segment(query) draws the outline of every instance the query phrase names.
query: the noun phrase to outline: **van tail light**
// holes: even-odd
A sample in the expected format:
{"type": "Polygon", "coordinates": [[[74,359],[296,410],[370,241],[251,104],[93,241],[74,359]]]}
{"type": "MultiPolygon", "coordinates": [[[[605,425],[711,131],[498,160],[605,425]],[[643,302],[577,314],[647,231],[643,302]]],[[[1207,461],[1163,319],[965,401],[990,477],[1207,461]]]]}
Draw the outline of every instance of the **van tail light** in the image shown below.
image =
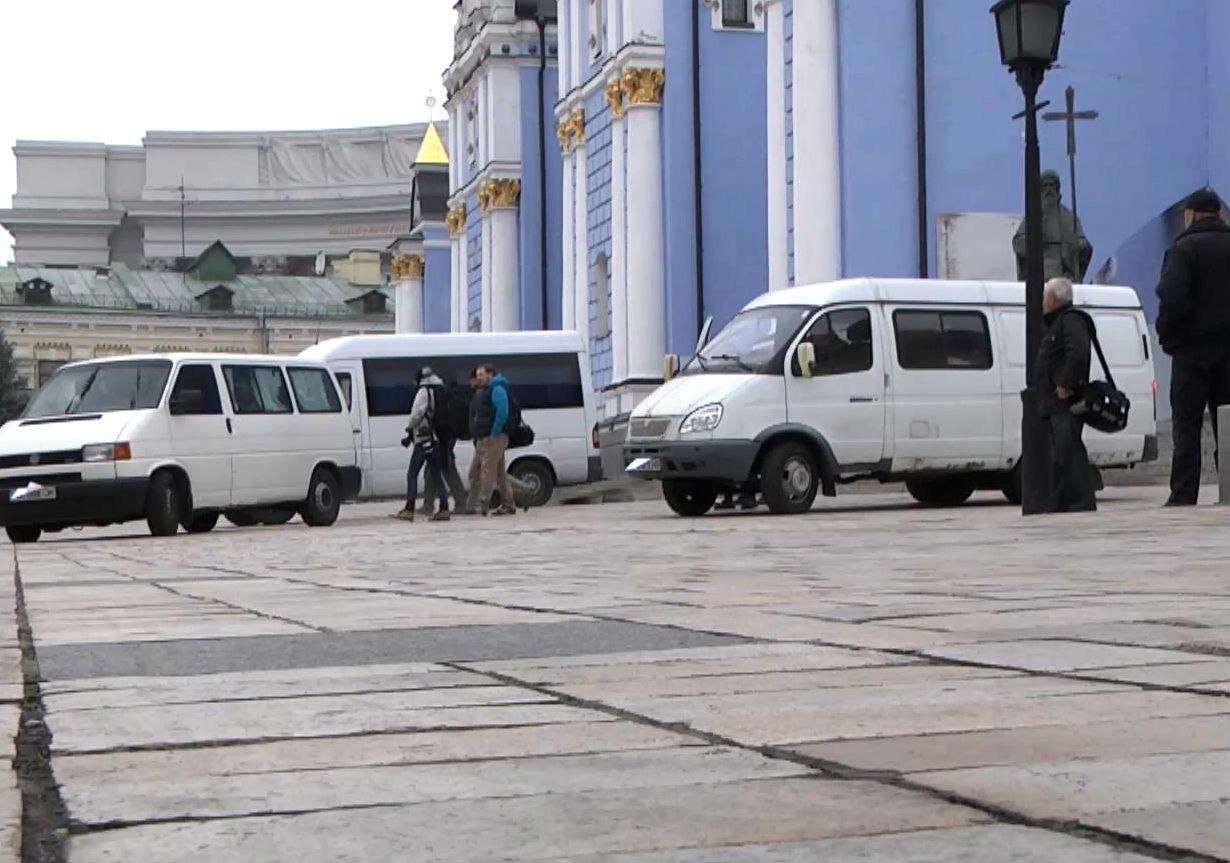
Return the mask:
{"type": "Polygon", "coordinates": [[[596,450],[600,449],[599,427],[598,423],[595,423],[592,428],[591,433],[591,438],[592,448],[596,450]]]}
{"type": "Polygon", "coordinates": [[[1158,402],[1157,398],[1158,390],[1158,383],[1156,377],[1152,382],[1153,408],[1153,419],[1156,424],[1158,417],[1158,402]]]}

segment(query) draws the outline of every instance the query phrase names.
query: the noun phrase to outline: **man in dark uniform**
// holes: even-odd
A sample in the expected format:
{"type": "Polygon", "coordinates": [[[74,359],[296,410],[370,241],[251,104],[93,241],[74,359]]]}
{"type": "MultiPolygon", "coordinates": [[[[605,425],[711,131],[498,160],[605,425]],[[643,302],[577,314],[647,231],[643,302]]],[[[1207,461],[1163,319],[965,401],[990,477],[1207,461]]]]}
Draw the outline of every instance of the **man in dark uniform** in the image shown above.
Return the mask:
{"type": "Polygon", "coordinates": [[[1044,319],[1047,329],[1040,348],[1035,368],[1040,411],[1050,430],[1053,470],[1052,488],[1048,512],[1096,511],[1092,473],[1082,438],[1083,424],[1070,412],[1088,384],[1091,349],[1089,324],[1083,315],[1073,310],[1073,285],[1068,278],[1053,278],[1045,284],[1043,302],[1044,319]]]}
{"type": "Polygon", "coordinates": [[[1171,494],[1166,506],[1188,506],[1197,504],[1201,472],[1201,441],[1205,409],[1211,410],[1214,435],[1216,440],[1218,407],[1230,402],[1230,227],[1221,217],[1222,202],[1211,189],[1193,193],[1184,203],[1185,228],[1166,255],[1157,292],[1160,302],[1156,327],[1162,349],[1173,358],[1170,391],[1174,448],[1171,477],[1171,494]]]}

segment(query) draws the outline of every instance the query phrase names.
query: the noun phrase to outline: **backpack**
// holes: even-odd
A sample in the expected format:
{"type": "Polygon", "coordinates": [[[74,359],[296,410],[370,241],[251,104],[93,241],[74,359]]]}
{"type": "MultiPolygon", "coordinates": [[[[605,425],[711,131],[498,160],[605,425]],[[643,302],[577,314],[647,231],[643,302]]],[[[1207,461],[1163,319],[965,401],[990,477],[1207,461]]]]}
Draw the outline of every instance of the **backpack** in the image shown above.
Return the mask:
{"type": "Polygon", "coordinates": [[[535,437],[533,429],[523,420],[521,407],[509,389],[507,389],[509,408],[509,414],[505,429],[509,439],[508,449],[516,449],[528,447],[534,443],[535,437]]]}
{"type": "Polygon", "coordinates": [[[433,434],[437,440],[445,444],[469,438],[467,407],[455,395],[451,387],[445,385],[432,389],[433,399],[430,420],[433,434]],[[461,419],[458,421],[459,410],[461,419]]]}

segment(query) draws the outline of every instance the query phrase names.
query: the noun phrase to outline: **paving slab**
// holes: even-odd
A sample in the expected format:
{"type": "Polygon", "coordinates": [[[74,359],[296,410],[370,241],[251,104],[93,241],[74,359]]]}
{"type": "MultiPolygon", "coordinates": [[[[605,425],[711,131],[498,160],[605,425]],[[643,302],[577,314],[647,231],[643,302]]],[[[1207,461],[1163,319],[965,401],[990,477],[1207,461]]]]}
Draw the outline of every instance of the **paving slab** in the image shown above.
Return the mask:
{"type": "Polygon", "coordinates": [[[590,854],[803,841],[823,838],[966,826],[986,821],[980,813],[915,794],[871,783],[802,779],[777,779],[692,787],[686,795],[672,789],[602,791],[493,800],[457,801],[294,815],[141,826],[72,837],[68,848],[73,863],[140,859],[146,863],[220,863],[291,859],[301,863],[362,863],[399,857],[442,863],[471,863],[478,860],[530,861],[590,854]]]}
{"type": "Polygon", "coordinates": [[[1037,818],[1058,819],[1182,804],[1230,800],[1230,750],[1151,755],[1132,759],[1035,764],[1024,767],[992,767],[913,774],[911,778],[930,787],[969,795],[1037,818]]]}
{"type": "Polygon", "coordinates": [[[417,803],[458,799],[505,798],[539,795],[560,795],[597,790],[678,788],[680,794],[689,794],[691,786],[807,775],[808,768],[745,751],[715,747],[684,747],[628,752],[358,768],[271,772],[202,779],[187,777],[131,785],[121,797],[109,781],[92,784],[77,782],[65,786],[64,799],[73,822],[86,825],[134,823],[193,818],[210,818],[417,803]]]}
{"type": "Polygon", "coordinates": [[[1202,658],[1211,663],[1217,658],[1176,651],[1101,644],[1078,641],[1038,641],[1021,640],[934,648],[925,652],[931,656],[1041,672],[1067,672],[1092,669],[1200,662],[1202,658]]]}
{"type": "Polygon", "coordinates": [[[293,739],[270,742],[181,749],[75,755],[63,754],[56,758],[56,775],[61,784],[109,784],[116,788],[135,783],[207,778],[281,771],[286,772],[423,763],[480,762],[484,760],[669,748],[703,744],[696,738],[600,716],[593,720],[570,723],[366,735],[321,739],[293,739]]]}
{"type": "Polygon", "coordinates": [[[861,769],[905,773],[973,767],[1041,764],[1069,760],[1111,759],[1158,754],[1230,749],[1230,715],[1088,723],[1005,729],[949,734],[933,734],[840,741],[790,747],[801,754],[861,769]]]}
{"type": "Polygon", "coordinates": [[[1083,839],[1049,831],[1006,825],[995,825],[886,835],[767,845],[740,845],[736,847],[675,850],[643,853],[557,858],[560,863],[644,863],[819,863],[995,863],[1144,863],[1156,860],[1083,839]]]}
{"type": "Polygon", "coordinates": [[[1208,855],[1218,859],[1230,859],[1230,800],[1170,806],[1111,814],[1096,815],[1083,819],[1086,823],[1121,834],[1172,847],[1208,855]]]}

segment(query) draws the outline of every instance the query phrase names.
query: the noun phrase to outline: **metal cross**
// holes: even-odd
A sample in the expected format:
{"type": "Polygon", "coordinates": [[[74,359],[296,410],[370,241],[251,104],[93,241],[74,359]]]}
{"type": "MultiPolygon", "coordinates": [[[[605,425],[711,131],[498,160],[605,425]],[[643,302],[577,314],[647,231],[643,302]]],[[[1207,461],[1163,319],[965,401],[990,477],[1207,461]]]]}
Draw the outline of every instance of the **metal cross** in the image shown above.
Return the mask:
{"type": "Polygon", "coordinates": [[[1050,112],[1043,114],[1043,120],[1048,121],[1065,121],[1067,129],[1067,153],[1070,165],[1070,203],[1074,221],[1077,216],[1076,172],[1075,162],[1077,149],[1076,144],[1075,123],[1079,120],[1096,120],[1099,115],[1097,111],[1090,110],[1080,111],[1075,111],[1075,92],[1073,87],[1069,86],[1065,90],[1066,102],[1066,112],[1050,112]]]}

